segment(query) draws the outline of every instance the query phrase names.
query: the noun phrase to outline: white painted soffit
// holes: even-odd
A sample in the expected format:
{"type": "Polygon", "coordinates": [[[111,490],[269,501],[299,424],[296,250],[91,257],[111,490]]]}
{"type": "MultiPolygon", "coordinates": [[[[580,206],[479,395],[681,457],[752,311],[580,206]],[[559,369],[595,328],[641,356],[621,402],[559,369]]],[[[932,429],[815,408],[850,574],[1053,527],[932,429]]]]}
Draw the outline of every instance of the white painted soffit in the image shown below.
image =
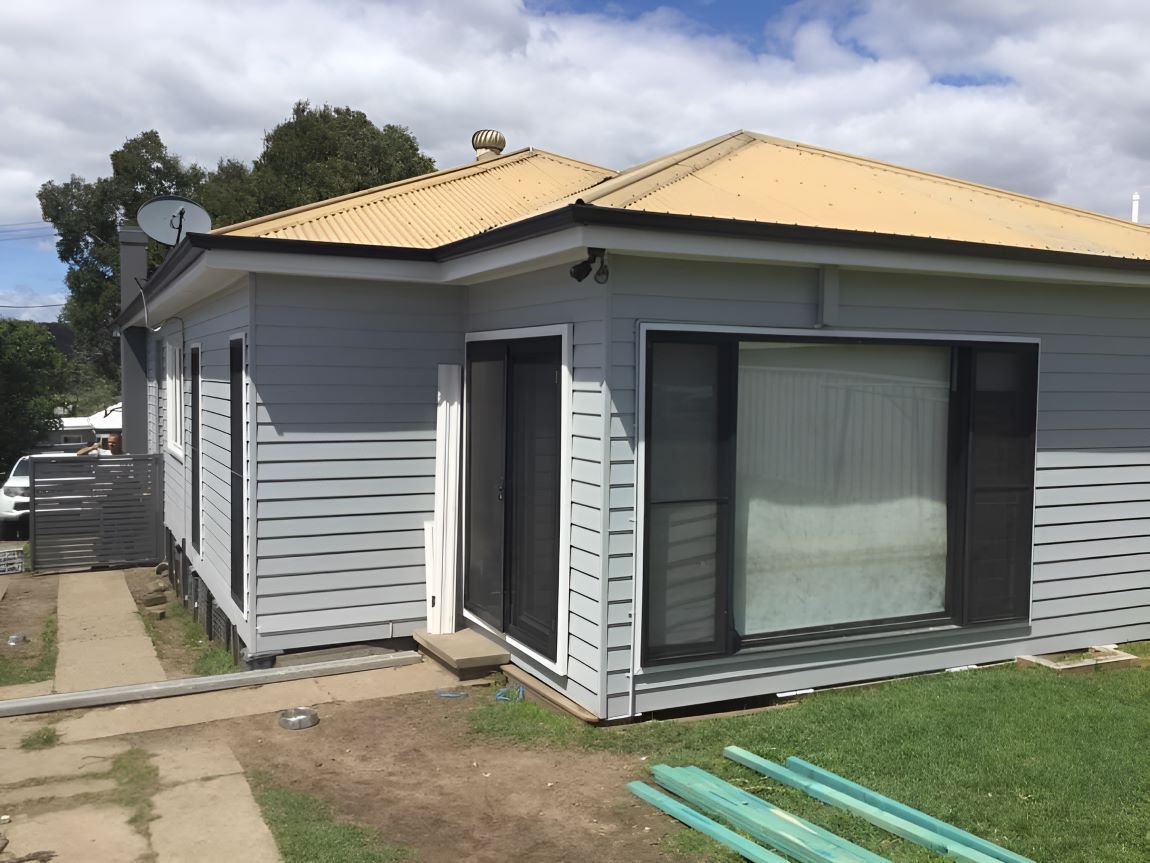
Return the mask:
{"type": "MultiPolygon", "coordinates": [[[[591,225],[574,225],[548,234],[474,252],[440,262],[260,251],[207,250],[185,271],[148,300],[148,318],[153,327],[165,318],[218,292],[249,273],[332,279],[353,279],[412,284],[471,285],[583,260],[589,248],[605,248],[610,253],[689,260],[811,266],[831,265],[852,269],[1070,284],[1150,287],[1150,267],[1146,271],[1105,267],[1086,261],[1083,265],[989,257],[972,253],[872,248],[591,225]]],[[[143,324],[142,312],[128,323],[143,324]]]]}

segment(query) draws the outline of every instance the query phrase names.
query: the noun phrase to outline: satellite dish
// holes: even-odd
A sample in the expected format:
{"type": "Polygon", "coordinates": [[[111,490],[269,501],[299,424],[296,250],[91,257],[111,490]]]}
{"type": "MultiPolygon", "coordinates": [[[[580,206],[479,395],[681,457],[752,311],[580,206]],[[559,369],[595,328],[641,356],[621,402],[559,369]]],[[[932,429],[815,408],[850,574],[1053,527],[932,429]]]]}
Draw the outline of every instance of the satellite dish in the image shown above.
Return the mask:
{"type": "Polygon", "coordinates": [[[139,227],[152,239],[164,245],[175,246],[187,233],[208,233],[211,229],[211,218],[203,207],[191,200],[176,195],[162,195],[153,198],[146,202],[139,208],[136,218],[139,227]]]}

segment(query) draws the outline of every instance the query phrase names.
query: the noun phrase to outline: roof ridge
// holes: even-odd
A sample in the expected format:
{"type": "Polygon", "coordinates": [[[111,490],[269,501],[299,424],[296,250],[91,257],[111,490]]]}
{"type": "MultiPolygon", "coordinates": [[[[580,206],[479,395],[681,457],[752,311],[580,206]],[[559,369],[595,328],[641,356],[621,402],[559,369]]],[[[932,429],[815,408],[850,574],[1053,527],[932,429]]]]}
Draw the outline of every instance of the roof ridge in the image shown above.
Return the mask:
{"type": "Polygon", "coordinates": [[[742,130],[737,130],[638,165],[624,170],[611,179],[606,180],[594,187],[594,193],[581,196],[585,202],[589,203],[670,168],[694,156],[702,154],[726,142],[750,134],[742,130]]]}
{"type": "MultiPolygon", "coordinates": [[[[357,204],[358,200],[405,187],[413,191],[486,171],[492,168],[521,161],[535,155],[551,158],[599,172],[617,173],[612,169],[544,150],[530,147],[526,147],[480,162],[471,162],[399,180],[373,187],[275,212],[211,230],[211,234],[224,234],[292,216],[315,212],[342,202],[348,202],[346,206],[325,214],[329,216],[351,211],[374,202],[364,200],[357,204]]],[[[290,227],[308,220],[302,217],[281,227],[290,227]]]]}
{"type": "Polygon", "coordinates": [[[1040,206],[1054,208],[1078,215],[1142,231],[1150,230],[1150,224],[1135,223],[1122,218],[990,185],[962,179],[939,173],[901,165],[869,157],[781,138],[751,131],[746,133],[763,142],[809,152],[816,155],[858,163],[864,163],[876,169],[902,175],[912,175],[949,184],[962,189],[973,189],[1005,198],[1040,206]]]}

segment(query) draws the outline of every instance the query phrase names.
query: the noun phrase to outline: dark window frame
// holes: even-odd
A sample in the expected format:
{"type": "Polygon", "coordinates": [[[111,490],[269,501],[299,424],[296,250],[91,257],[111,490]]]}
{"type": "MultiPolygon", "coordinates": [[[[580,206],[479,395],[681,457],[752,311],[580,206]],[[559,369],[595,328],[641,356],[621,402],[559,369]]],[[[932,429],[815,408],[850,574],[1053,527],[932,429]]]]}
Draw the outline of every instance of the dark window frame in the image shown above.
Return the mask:
{"type": "Polygon", "coordinates": [[[246,452],[245,423],[247,410],[246,387],[246,336],[238,335],[229,339],[229,400],[230,534],[230,593],[242,613],[246,613],[245,598],[246,525],[244,515],[244,468],[246,452]]]}
{"type": "Polygon", "coordinates": [[[202,496],[203,492],[201,440],[202,432],[202,354],[201,345],[197,343],[189,345],[189,372],[191,392],[190,405],[190,438],[189,443],[192,479],[191,544],[197,554],[201,553],[202,535],[202,496]]]}
{"type": "Polygon", "coordinates": [[[1025,586],[1017,572],[1013,612],[976,619],[972,614],[972,590],[976,580],[971,571],[973,537],[970,528],[976,499],[972,458],[974,439],[975,366],[978,357],[990,353],[1017,354],[1033,366],[1033,375],[1025,380],[1030,398],[1020,411],[1028,429],[1029,489],[1018,505],[1033,511],[1033,483],[1038,385],[1037,374],[1040,345],[1036,342],[983,339],[910,338],[878,335],[873,337],[808,334],[778,334],[716,330],[645,330],[644,415],[645,442],[642,469],[646,491],[643,500],[643,570],[641,664],[647,666],[732,655],[741,649],[941,626],[965,627],[1028,620],[1033,546],[1031,535],[1027,535],[1025,549],[1025,586]],[[740,636],[734,629],[733,506],[738,400],[738,344],[753,341],[805,343],[947,347],[951,352],[951,392],[948,416],[947,463],[947,549],[945,607],[941,614],[914,615],[740,636]],[[718,524],[716,628],[719,634],[714,645],[655,645],[650,642],[650,578],[652,429],[654,345],[665,343],[718,344],[725,357],[717,383],[722,414],[719,421],[720,441],[719,495],[727,494],[728,511],[718,524]]]}

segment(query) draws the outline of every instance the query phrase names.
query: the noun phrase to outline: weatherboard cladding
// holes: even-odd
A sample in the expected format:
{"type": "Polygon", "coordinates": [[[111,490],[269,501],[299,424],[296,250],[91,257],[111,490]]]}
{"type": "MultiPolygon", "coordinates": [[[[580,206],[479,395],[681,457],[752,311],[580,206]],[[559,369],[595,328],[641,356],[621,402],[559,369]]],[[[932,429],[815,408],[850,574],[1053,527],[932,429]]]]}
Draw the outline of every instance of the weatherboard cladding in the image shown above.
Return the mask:
{"type": "MultiPolygon", "coordinates": [[[[230,456],[231,452],[229,376],[229,343],[232,336],[248,331],[249,319],[248,290],[245,282],[181,312],[184,349],[184,455],[182,459],[164,445],[167,410],[162,361],[158,366],[161,376],[157,386],[157,422],[164,459],[165,523],[220,606],[246,639],[248,628],[242,613],[231,598],[230,456]],[[186,445],[191,438],[191,384],[186,357],[187,345],[200,344],[202,384],[202,492],[200,552],[193,549],[190,533],[190,497],[194,488],[191,475],[192,461],[186,445]]],[[[181,339],[180,321],[173,321],[152,338],[162,357],[165,338],[181,339]]]]}
{"type": "Polygon", "coordinates": [[[462,289],[343,280],[323,280],[255,275],[255,367],[257,458],[255,481],[257,651],[404,636],[425,625],[424,524],[433,514],[437,364],[463,362],[462,289]]]}
{"type": "Polygon", "coordinates": [[[558,267],[467,288],[466,331],[478,332],[560,324],[572,324],[571,472],[570,555],[570,574],[566,676],[560,676],[512,650],[512,659],[596,715],[603,715],[603,623],[605,582],[603,438],[606,291],[590,280],[578,284],[569,277],[566,267],[558,267]]]}
{"type": "MultiPolygon", "coordinates": [[[[667,668],[645,672],[636,682],[635,710],[644,711],[1010,658],[1014,656],[1150,637],[1150,414],[1140,408],[1150,394],[1150,302],[1138,289],[1063,286],[845,270],[841,275],[840,329],[1039,337],[1042,344],[1038,422],[1033,605],[1031,626],[957,630],[927,635],[900,634],[866,641],[750,652],[677,671],[667,668]]],[[[607,716],[629,715],[633,588],[637,326],[639,321],[678,321],[719,325],[810,328],[817,318],[815,269],[688,263],[614,256],[611,264],[610,383],[610,554],[608,566],[607,716]]]]}

